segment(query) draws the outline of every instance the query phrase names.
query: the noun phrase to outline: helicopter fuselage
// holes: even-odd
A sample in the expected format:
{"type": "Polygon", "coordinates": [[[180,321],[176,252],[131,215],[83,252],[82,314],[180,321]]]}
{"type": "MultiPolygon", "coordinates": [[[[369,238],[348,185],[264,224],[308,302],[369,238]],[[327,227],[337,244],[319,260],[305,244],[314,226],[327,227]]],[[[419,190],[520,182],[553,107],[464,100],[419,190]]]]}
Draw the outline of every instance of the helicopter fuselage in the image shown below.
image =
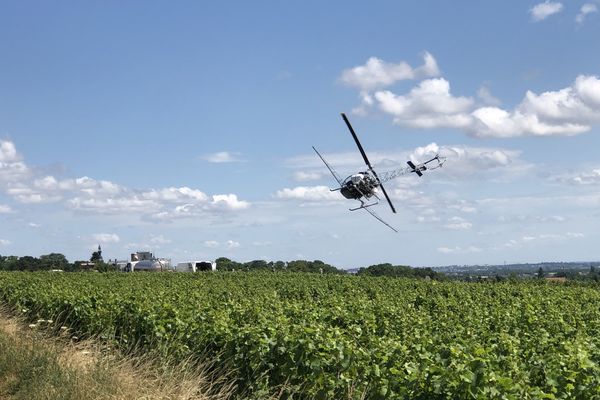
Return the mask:
{"type": "Polygon", "coordinates": [[[354,174],[346,178],[341,185],[340,191],[343,196],[348,199],[354,199],[369,198],[373,196],[379,186],[379,184],[377,180],[370,172],[367,171],[354,174]]]}

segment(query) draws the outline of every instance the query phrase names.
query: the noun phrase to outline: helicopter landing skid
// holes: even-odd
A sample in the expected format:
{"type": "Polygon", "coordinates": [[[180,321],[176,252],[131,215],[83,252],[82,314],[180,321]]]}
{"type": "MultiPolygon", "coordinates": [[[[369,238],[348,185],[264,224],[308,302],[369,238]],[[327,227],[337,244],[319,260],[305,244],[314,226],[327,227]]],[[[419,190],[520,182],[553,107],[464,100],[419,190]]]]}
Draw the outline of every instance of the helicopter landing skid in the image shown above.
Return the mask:
{"type": "Polygon", "coordinates": [[[365,203],[361,201],[361,206],[355,208],[351,208],[348,210],[353,211],[354,211],[362,209],[365,209],[372,206],[379,204],[379,201],[369,204],[365,204],[365,203]]]}

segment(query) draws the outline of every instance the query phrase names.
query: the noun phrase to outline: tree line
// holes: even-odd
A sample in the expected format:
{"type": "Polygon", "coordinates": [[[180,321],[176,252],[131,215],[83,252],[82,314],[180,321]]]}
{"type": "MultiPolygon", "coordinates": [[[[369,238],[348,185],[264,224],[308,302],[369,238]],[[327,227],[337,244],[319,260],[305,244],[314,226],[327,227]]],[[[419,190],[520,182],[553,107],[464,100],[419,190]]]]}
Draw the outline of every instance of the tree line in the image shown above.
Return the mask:
{"type": "MultiPolygon", "coordinates": [[[[0,270],[13,271],[40,271],[59,270],[69,272],[74,272],[93,269],[103,272],[112,271],[118,271],[117,267],[104,262],[100,251],[91,253],[90,261],[76,261],[72,263],[61,253],[50,253],[39,257],[27,256],[0,256],[0,270]]],[[[277,261],[255,260],[247,262],[238,262],[225,257],[215,259],[217,271],[234,271],[243,272],[260,271],[283,272],[300,272],[326,274],[348,274],[346,270],[337,268],[320,260],[308,261],[309,260],[277,261]]],[[[402,277],[436,279],[443,279],[444,275],[429,268],[414,268],[403,265],[394,265],[387,263],[373,265],[365,268],[361,268],[357,271],[357,275],[368,276],[379,276],[402,277]]]]}
{"type": "Polygon", "coordinates": [[[0,255],[0,270],[11,271],[44,271],[59,270],[69,272],[74,272],[92,269],[104,272],[118,269],[116,267],[106,263],[98,256],[98,252],[94,252],[89,262],[84,260],[76,261],[72,263],[61,253],[50,253],[39,257],[27,256],[17,257],[19,256],[4,256],[0,255]]]}

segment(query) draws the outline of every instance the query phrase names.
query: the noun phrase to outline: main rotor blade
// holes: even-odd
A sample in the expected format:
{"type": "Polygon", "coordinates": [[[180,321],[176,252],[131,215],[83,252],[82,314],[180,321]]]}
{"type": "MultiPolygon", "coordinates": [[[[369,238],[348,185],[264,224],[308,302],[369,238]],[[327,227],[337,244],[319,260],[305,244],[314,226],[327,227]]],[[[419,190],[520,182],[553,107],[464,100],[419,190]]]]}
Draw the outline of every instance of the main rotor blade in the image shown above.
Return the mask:
{"type": "Polygon", "coordinates": [[[353,137],[366,164],[370,170],[375,176],[385,196],[387,201],[391,208],[394,214],[396,212],[395,207],[394,207],[377,174],[373,168],[354,130],[348,119],[344,113],[340,113],[345,122],[353,137]]]}
{"type": "Polygon", "coordinates": [[[392,226],[386,222],[373,211],[370,209],[366,207],[363,207],[363,209],[373,216],[375,218],[385,225],[387,226],[395,232],[398,233],[398,231],[392,226]]]}
{"type": "Polygon", "coordinates": [[[353,137],[362,156],[367,166],[371,169],[372,169],[372,167],[362,146],[355,132],[348,119],[344,113],[340,113],[345,122],[353,137]]]}
{"type": "Polygon", "coordinates": [[[397,213],[396,212],[395,208],[390,199],[384,187],[376,173],[375,170],[371,169],[371,170],[377,179],[379,183],[379,187],[380,187],[393,213],[397,213]]]}
{"type": "Polygon", "coordinates": [[[317,150],[313,145],[313,149],[321,159],[326,166],[329,170],[340,186],[341,188],[342,184],[342,180],[341,179],[334,169],[328,163],[324,158],[317,150]]]}

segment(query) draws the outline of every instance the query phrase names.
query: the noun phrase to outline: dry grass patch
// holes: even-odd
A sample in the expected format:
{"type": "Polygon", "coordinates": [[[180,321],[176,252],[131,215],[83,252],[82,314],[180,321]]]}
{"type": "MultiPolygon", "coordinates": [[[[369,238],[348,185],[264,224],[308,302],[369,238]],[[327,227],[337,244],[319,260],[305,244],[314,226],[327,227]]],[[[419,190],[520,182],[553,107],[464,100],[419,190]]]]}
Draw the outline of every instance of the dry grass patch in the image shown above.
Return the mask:
{"type": "Polygon", "coordinates": [[[148,399],[222,400],[231,398],[235,388],[230,377],[207,364],[187,362],[171,366],[161,366],[153,356],[126,357],[100,341],[90,340],[74,342],[65,337],[53,337],[39,328],[45,321],[34,324],[26,324],[3,309],[0,313],[0,399],[12,400],[61,399],[85,400],[90,399],[148,399]]]}

